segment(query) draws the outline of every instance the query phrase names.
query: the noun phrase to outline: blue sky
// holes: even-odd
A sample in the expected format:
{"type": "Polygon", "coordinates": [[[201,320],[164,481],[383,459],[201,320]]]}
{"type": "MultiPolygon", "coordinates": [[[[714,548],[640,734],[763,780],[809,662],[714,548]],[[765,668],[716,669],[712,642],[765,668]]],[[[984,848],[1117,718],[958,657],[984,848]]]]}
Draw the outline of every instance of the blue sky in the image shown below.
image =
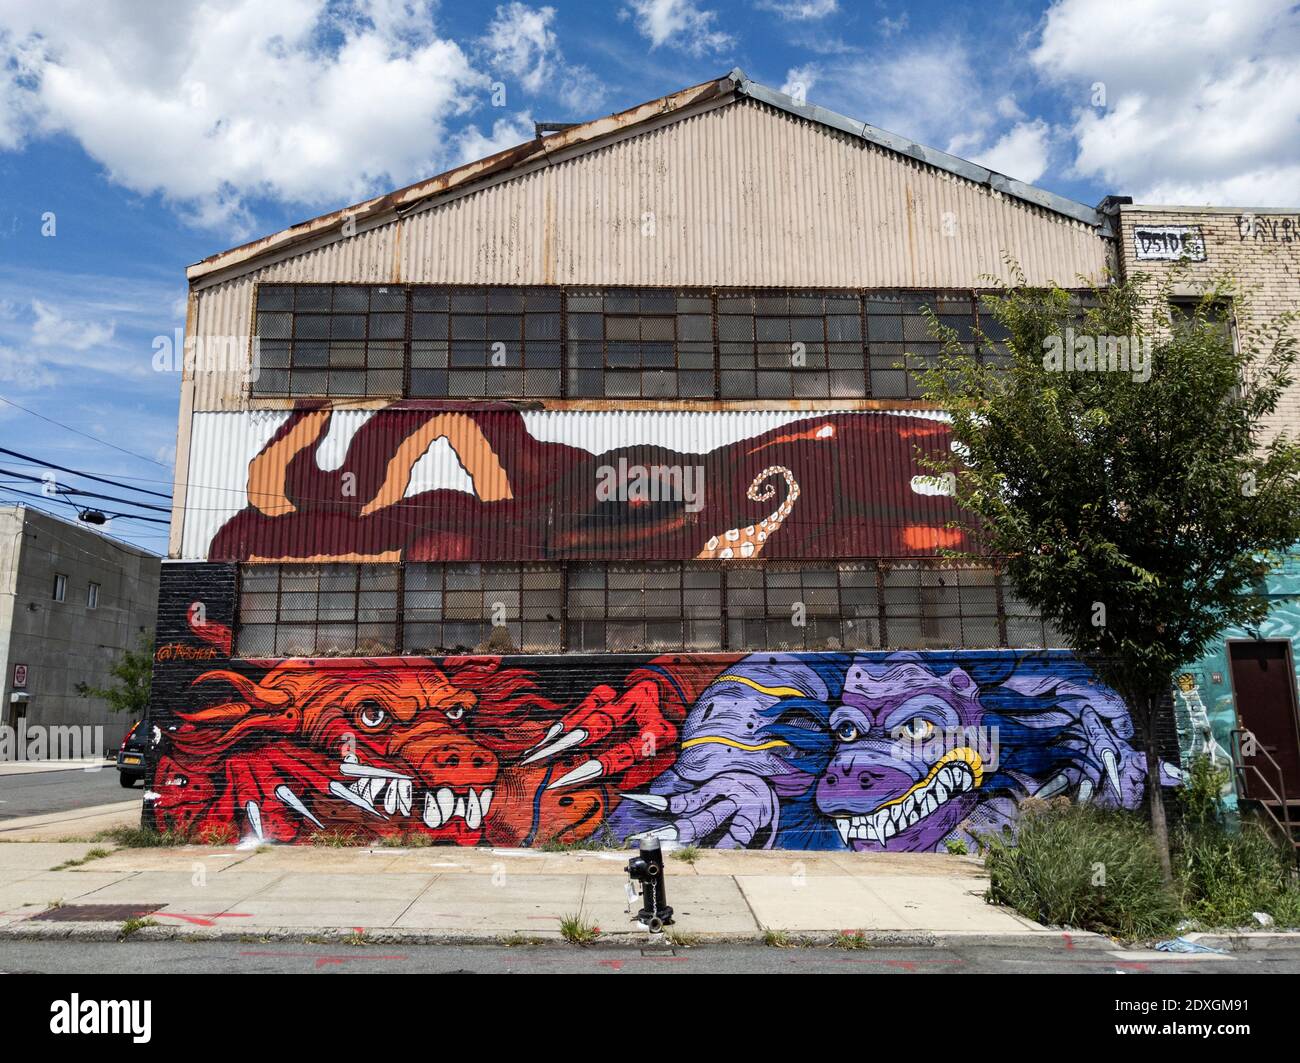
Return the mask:
{"type": "MultiPolygon", "coordinates": [[[[599,116],[741,67],[751,78],[853,116],[1090,204],[1113,192],[1145,201],[1295,207],[1300,199],[1300,5],[1272,0],[1056,0],[1052,4],[849,2],[845,0],[615,0],[611,3],[459,4],[395,0],[210,0],[205,5],[135,0],[0,0],[0,395],[75,432],[0,402],[0,447],[159,490],[170,489],[179,378],[152,368],[157,343],[183,324],[184,266],[218,250],[530,138],[533,120],[574,121],[599,116]]],[[[113,534],[161,551],[164,528],[117,519],[113,534]]],[[[0,455],[0,470],[34,469],[0,455]]]]}

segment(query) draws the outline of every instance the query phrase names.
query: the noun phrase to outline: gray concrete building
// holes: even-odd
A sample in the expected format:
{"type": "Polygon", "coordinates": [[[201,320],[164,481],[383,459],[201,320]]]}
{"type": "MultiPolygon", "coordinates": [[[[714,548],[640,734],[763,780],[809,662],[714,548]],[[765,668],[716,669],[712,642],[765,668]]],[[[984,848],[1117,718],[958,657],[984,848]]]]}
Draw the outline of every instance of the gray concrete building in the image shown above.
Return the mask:
{"type": "Polygon", "coordinates": [[[103,687],[111,682],[110,670],[127,648],[135,648],[143,636],[152,634],[156,616],[160,557],[87,528],[27,506],[0,506],[0,674],[3,678],[3,722],[14,727],[23,716],[29,726],[104,726],[104,742],[110,748],[119,743],[131,722],[110,710],[105,700],[78,694],[78,684],[103,687]]]}

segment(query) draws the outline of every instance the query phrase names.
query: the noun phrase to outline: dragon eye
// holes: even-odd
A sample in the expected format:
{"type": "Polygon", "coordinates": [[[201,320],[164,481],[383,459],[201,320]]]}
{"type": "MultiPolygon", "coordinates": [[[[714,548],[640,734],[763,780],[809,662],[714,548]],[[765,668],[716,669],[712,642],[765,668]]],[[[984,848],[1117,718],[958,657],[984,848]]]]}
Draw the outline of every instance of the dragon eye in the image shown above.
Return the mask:
{"type": "Polygon", "coordinates": [[[461,719],[464,714],[464,706],[456,706],[451,709],[446,710],[445,714],[448,719],[453,721],[461,719]]]}
{"type": "Polygon", "coordinates": [[[839,739],[844,742],[851,742],[856,740],[859,736],[859,731],[856,725],[850,722],[842,722],[836,729],[836,734],[839,739]]]}
{"type": "Polygon", "coordinates": [[[934,724],[929,720],[919,716],[911,719],[899,728],[899,737],[914,741],[921,741],[930,737],[934,731],[934,724]]]}
{"type": "Polygon", "coordinates": [[[383,725],[387,718],[387,713],[379,704],[373,701],[364,701],[359,708],[358,717],[363,726],[370,728],[377,728],[383,725]]]}

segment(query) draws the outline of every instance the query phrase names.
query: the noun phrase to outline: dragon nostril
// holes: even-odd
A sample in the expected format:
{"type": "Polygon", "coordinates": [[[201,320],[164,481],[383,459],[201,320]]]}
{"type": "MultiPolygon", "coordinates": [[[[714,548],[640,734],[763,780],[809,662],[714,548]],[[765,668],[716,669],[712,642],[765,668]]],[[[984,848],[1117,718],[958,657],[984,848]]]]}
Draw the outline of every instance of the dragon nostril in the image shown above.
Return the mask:
{"type": "Polygon", "coordinates": [[[457,767],[460,762],[460,758],[458,754],[453,753],[448,756],[445,762],[447,767],[457,767]]]}
{"type": "Polygon", "coordinates": [[[838,777],[832,774],[826,776],[826,780],[827,784],[832,787],[838,785],[838,777]]]}
{"type": "Polygon", "coordinates": [[[473,768],[484,768],[487,764],[487,760],[480,756],[475,756],[472,761],[473,768]]]}

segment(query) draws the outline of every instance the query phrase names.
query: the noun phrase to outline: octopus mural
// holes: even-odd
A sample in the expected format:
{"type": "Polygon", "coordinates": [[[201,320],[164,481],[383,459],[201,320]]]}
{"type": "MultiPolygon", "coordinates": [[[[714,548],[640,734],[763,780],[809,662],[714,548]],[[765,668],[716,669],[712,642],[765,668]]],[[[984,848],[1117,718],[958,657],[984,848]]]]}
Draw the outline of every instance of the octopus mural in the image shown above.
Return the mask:
{"type": "MultiPolygon", "coordinates": [[[[940,453],[951,443],[947,424],[933,416],[877,411],[811,414],[662,411],[613,423],[595,413],[465,408],[406,401],[380,410],[338,410],[323,405],[255,414],[274,429],[246,465],[232,456],[219,473],[229,482],[195,486],[186,534],[186,556],[207,560],[436,561],[579,559],[659,560],[908,556],[969,547],[964,533],[949,526],[957,515],[949,500],[930,486],[918,455],[940,453]],[[247,504],[211,529],[198,522],[242,493],[247,504]]],[[[200,453],[230,452],[228,437],[248,437],[254,413],[198,414],[194,445],[200,453]]]]}
{"type": "Polygon", "coordinates": [[[646,831],[684,843],[720,847],[926,851],[1011,826],[1022,798],[1058,796],[1129,808],[1141,800],[1145,770],[1123,702],[1067,654],[1055,652],[960,651],[944,653],[787,654],[333,660],[233,661],[201,666],[192,681],[172,685],[155,712],[146,817],[156,827],[218,837],[295,842],[331,830],[371,837],[424,835],[436,842],[465,845],[525,845],[596,838],[617,842],[646,831]]]}

